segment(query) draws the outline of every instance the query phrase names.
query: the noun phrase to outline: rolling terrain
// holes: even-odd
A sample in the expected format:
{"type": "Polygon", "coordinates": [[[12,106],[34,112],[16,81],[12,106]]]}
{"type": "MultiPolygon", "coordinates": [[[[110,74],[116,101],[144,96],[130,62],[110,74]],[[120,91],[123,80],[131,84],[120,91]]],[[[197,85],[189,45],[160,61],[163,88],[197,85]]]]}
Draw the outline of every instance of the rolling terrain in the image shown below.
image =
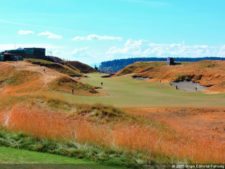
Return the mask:
{"type": "MultiPolygon", "coordinates": [[[[146,57],[142,58],[138,57],[139,58],[132,58],[122,59],[118,59],[110,61],[106,61],[101,63],[99,68],[100,70],[101,71],[107,73],[115,73],[123,69],[129,65],[133,64],[137,62],[166,62],[167,60],[167,58],[165,57],[146,57]]],[[[180,58],[178,57],[173,59],[177,62],[196,62],[200,61],[209,60],[213,61],[215,60],[220,61],[224,61],[225,59],[221,57],[209,57],[189,58],[183,58],[185,57],[180,58]]]]}
{"type": "MultiPolygon", "coordinates": [[[[201,62],[200,66],[195,64],[193,70],[189,70],[186,66],[190,68],[189,63],[172,67],[159,63],[137,63],[119,72],[116,76],[109,78],[102,78],[103,74],[98,73],[84,74],[80,71],[81,76],[77,77],[54,68],[27,61],[23,62],[10,62],[0,63],[0,93],[1,97],[0,108],[0,123],[2,127],[0,134],[0,145],[5,147],[0,151],[7,153],[3,150],[7,147],[15,148],[15,144],[21,150],[27,150],[66,156],[75,160],[79,158],[88,160],[98,164],[121,167],[140,166],[145,164],[170,163],[178,162],[187,163],[224,163],[225,152],[224,135],[225,125],[224,121],[225,115],[225,97],[224,93],[216,94],[210,94],[199,92],[190,93],[177,90],[167,82],[173,81],[177,71],[184,73],[185,77],[197,70],[198,75],[202,73],[202,78],[196,81],[204,85],[211,76],[214,86],[209,87],[210,91],[219,86],[220,82],[214,75],[216,69],[220,70],[217,75],[223,81],[223,62],[201,62]],[[133,75],[151,78],[151,80],[139,80],[133,79],[133,75]],[[166,75],[161,77],[163,73],[155,71],[162,69],[166,75]],[[15,133],[25,133],[27,135],[13,134],[15,133]],[[205,69],[200,73],[200,67],[205,69]],[[28,145],[27,140],[33,140],[28,145]]],[[[24,159],[28,162],[36,162],[36,159],[24,159]]],[[[190,80],[196,79],[194,75],[190,80]]]]}
{"type": "Polygon", "coordinates": [[[209,88],[205,92],[212,93],[224,93],[225,91],[225,73],[224,75],[225,67],[225,62],[223,61],[199,61],[201,62],[188,63],[184,63],[179,65],[169,66],[162,62],[145,62],[147,63],[140,62],[130,65],[117,73],[118,76],[129,74],[133,74],[138,77],[142,77],[152,79],[150,80],[155,81],[168,82],[166,83],[177,81],[182,81],[186,80],[195,82],[200,84],[204,86],[209,88]]]}

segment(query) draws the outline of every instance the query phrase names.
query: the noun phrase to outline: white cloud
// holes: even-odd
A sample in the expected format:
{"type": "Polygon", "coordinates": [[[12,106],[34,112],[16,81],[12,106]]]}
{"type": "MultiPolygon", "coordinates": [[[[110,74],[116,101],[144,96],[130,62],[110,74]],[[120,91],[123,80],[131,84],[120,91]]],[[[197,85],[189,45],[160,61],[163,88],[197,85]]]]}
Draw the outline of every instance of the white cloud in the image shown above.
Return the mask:
{"type": "Polygon", "coordinates": [[[46,48],[48,50],[52,50],[52,51],[61,49],[65,48],[62,46],[58,46],[50,44],[0,44],[0,51],[8,50],[13,49],[31,47],[35,47],[46,48]]]}
{"type": "Polygon", "coordinates": [[[16,33],[19,35],[30,35],[36,33],[34,31],[30,30],[20,30],[16,33]]]}
{"type": "Polygon", "coordinates": [[[115,47],[111,47],[107,52],[107,54],[125,54],[132,53],[134,55],[139,55],[139,54],[141,51],[142,46],[144,42],[141,40],[127,40],[124,45],[125,46],[121,48],[115,47]]]}
{"type": "Polygon", "coordinates": [[[189,45],[182,43],[163,44],[157,43],[150,43],[149,41],[137,40],[127,40],[123,46],[121,47],[113,47],[109,48],[106,54],[110,56],[125,57],[168,57],[166,56],[175,57],[195,57],[212,56],[225,57],[225,45],[219,46],[199,45],[189,45]]]}
{"type": "MultiPolygon", "coordinates": [[[[60,35],[47,31],[43,31],[45,32],[42,32],[36,35],[41,36],[43,36],[48,38],[49,39],[53,39],[58,40],[64,38],[62,37],[64,36],[60,35]]],[[[20,30],[16,33],[19,35],[30,35],[35,34],[35,32],[31,30],[20,30]]]]}
{"type": "Polygon", "coordinates": [[[88,51],[89,48],[88,47],[85,47],[81,48],[76,48],[72,51],[72,55],[75,56],[88,51]]]}
{"type": "Polygon", "coordinates": [[[63,37],[64,36],[60,35],[47,31],[43,32],[42,32],[37,35],[39,36],[43,36],[49,38],[47,39],[52,39],[59,40],[63,38],[63,37]]]}
{"type": "Polygon", "coordinates": [[[86,47],[82,47],[80,48],[76,48],[71,51],[72,52],[68,54],[69,58],[66,58],[66,60],[76,60],[93,66],[98,64],[99,63],[106,58],[101,56],[104,56],[104,52],[103,51],[99,52],[95,50],[97,49],[86,47]]]}
{"type": "Polygon", "coordinates": [[[86,36],[76,36],[72,39],[75,41],[90,41],[94,40],[103,41],[118,41],[122,40],[122,37],[116,36],[100,35],[94,34],[90,34],[86,36]]]}

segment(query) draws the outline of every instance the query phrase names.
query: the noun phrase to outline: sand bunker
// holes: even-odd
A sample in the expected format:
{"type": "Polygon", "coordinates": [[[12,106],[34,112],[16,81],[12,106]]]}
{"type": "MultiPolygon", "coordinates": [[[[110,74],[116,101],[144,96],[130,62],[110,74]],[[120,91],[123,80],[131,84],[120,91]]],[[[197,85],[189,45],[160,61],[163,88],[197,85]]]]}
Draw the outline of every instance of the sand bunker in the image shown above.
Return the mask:
{"type": "Polygon", "coordinates": [[[134,79],[137,80],[149,80],[151,78],[145,77],[135,75],[131,77],[134,79]]]}
{"type": "Polygon", "coordinates": [[[191,81],[184,81],[180,82],[174,82],[170,84],[179,90],[183,90],[189,92],[199,92],[203,91],[207,89],[207,87],[205,87],[197,83],[195,83],[191,81]]]}

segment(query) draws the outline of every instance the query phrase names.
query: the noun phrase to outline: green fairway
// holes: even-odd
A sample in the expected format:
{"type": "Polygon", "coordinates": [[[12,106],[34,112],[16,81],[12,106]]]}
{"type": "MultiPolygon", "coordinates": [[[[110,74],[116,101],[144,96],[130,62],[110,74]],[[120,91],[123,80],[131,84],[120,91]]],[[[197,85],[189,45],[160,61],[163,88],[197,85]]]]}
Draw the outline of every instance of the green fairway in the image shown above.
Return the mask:
{"type": "Polygon", "coordinates": [[[74,103],[88,103],[90,104],[99,103],[117,106],[124,107],[128,106],[128,107],[132,106],[137,107],[142,106],[199,106],[197,107],[204,106],[225,106],[225,94],[217,94],[213,95],[200,93],[191,93],[183,91],[176,90],[168,84],[154,83],[139,80],[135,80],[130,77],[121,77],[105,78],[101,78],[101,74],[94,74],[88,74],[89,78],[82,79],[83,82],[88,83],[95,86],[100,86],[101,82],[105,83],[104,84],[103,89],[99,90],[104,93],[106,93],[102,96],[73,96],[69,94],[63,94],[64,98],[68,101],[74,103]]]}
{"type": "Polygon", "coordinates": [[[3,164],[51,164],[58,165],[56,164],[72,165],[86,167],[92,169],[113,169],[116,167],[112,167],[96,164],[96,163],[84,160],[77,159],[66,157],[44,153],[33,152],[29,151],[16,149],[3,147],[0,147],[0,163],[3,164]]]}

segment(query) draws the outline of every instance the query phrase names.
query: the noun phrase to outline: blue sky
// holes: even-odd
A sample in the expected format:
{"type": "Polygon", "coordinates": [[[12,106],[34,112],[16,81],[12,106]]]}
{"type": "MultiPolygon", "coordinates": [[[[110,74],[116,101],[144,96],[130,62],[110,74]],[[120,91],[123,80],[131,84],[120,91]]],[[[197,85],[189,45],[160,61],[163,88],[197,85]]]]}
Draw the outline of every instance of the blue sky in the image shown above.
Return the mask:
{"type": "Polygon", "coordinates": [[[48,50],[48,54],[60,56],[65,59],[78,60],[91,64],[99,63],[101,61],[120,58],[135,57],[158,57],[177,56],[181,57],[216,56],[225,57],[225,0],[36,0],[0,0],[0,50],[22,47],[46,47],[48,50]]]}

